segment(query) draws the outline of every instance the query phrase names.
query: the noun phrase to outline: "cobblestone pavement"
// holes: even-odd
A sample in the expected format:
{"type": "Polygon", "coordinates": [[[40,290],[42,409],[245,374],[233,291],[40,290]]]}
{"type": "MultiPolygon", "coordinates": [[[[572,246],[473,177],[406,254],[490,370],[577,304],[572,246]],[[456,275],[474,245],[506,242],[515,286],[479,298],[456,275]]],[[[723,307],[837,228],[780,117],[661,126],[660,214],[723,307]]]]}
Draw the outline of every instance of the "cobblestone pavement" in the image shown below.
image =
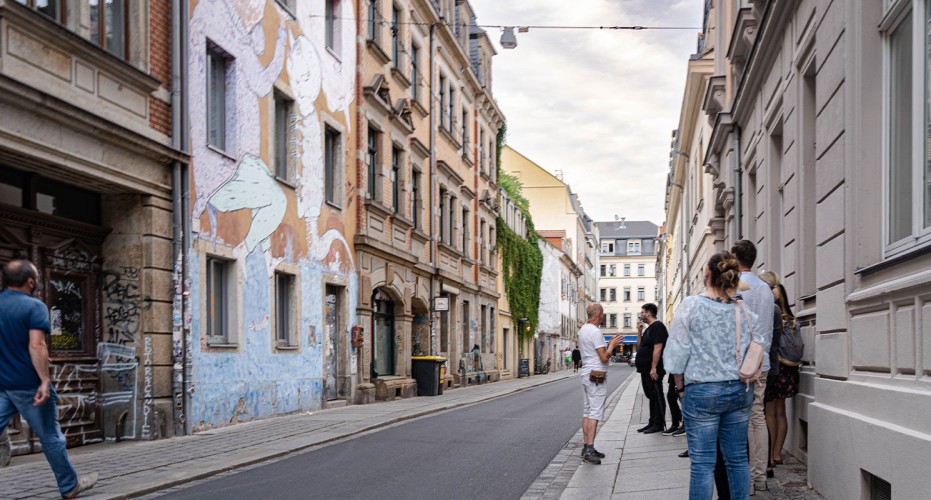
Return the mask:
{"type": "MultiPolygon", "coordinates": [[[[78,473],[99,472],[100,478],[97,487],[81,498],[125,498],[139,496],[260,462],[411,419],[477,403],[573,376],[572,371],[562,371],[549,374],[449,390],[438,396],[404,399],[367,405],[355,405],[272,418],[225,427],[176,438],[144,442],[103,443],[70,449],[69,454],[78,473]]],[[[52,473],[42,454],[13,457],[10,467],[0,468],[0,498],[60,498],[52,473]]]]}
{"type": "MultiPolygon", "coordinates": [[[[625,500],[688,499],[690,460],[676,456],[687,448],[685,437],[664,436],[660,433],[644,435],[635,431],[648,421],[649,406],[642,392],[639,377],[634,374],[610,397],[606,420],[599,428],[595,443],[598,450],[606,454],[600,466],[580,463],[581,431],[563,449],[525,493],[521,500],[538,500],[621,499],[625,500]]],[[[789,454],[784,455],[785,464],[775,468],[775,478],[768,480],[769,490],[757,492],[755,499],[824,500],[817,492],[807,487],[807,467],[789,454]]]]}

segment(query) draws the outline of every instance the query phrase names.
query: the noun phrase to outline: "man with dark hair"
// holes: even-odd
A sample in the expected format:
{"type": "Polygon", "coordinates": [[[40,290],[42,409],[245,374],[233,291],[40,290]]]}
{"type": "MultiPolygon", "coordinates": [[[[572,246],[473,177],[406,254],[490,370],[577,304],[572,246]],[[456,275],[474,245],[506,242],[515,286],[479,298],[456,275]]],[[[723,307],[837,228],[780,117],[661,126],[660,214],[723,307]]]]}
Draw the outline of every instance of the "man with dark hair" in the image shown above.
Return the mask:
{"type": "MultiPolygon", "coordinates": [[[[752,271],[757,255],[757,249],[750,240],[738,240],[733,246],[731,251],[737,258],[741,274],[738,292],[750,312],[757,314],[759,331],[753,332],[756,338],[762,338],[765,354],[770,351],[772,339],[774,296],[769,286],[752,271]]],[[[766,471],[768,460],[768,434],[764,411],[764,397],[768,372],[771,367],[769,356],[763,356],[763,365],[760,378],[754,382],[754,397],[748,431],[748,442],[751,483],[750,488],[751,496],[758,490],[767,490],[766,471]]]]}
{"type": "Polygon", "coordinates": [[[49,313],[44,303],[31,296],[37,287],[38,279],[37,269],[31,262],[24,260],[14,260],[4,265],[2,273],[4,289],[0,293],[0,430],[7,426],[15,413],[19,412],[39,438],[42,448],[55,476],[62,497],[70,499],[93,487],[97,481],[97,474],[78,477],[67,456],[65,439],[59,426],[57,404],[58,396],[50,382],[49,371],[49,358],[45,338],[50,329],[49,313]]]}
{"type": "Polygon", "coordinates": [[[637,328],[642,328],[644,324],[648,325],[641,336],[639,349],[636,356],[637,371],[641,374],[641,379],[644,395],[650,400],[650,415],[648,424],[637,431],[646,434],[665,431],[665,402],[662,381],[665,372],[662,358],[664,346],[668,338],[668,332],[664,324],[656,318],[658,311],[657,306],[651,302],[642,306],[640,321],[637,328]]]}

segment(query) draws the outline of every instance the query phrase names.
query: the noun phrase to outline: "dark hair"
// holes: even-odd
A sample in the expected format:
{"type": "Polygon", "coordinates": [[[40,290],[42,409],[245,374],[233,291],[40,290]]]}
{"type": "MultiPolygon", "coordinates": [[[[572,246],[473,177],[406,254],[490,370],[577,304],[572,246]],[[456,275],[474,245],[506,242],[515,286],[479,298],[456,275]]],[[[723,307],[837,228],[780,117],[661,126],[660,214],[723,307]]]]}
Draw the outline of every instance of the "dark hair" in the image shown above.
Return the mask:
{"type": "Polygon", "coordinates": [[[757,250],[754,244],[748,240],[739,240],[732,247],[731,251],[738,261],[746,267],[748,268],[754,265],[757,255],[757,250]]]}
{"type": "Polygon", "coordinates": [[[30,261],[23,259],[17,259],[9,262],[3,266],[2,276],[3,278],[3,288],[12,287],[21,287],[27,282],[28,278],[39,279],[34,266],[30,261]]]}
{"type": "Polygon", "coordinates": [[[656,305],[652,303],[647,303],[642,306],[642,310],[646,311],[650,314],[655,318],[656,318],[658,313],[658,309],[656,305]]]}
{"type": "Polygon", "coordinates": [[[719,288],[727,294],[738,287],[740,272],[737,258],[730,252],[723,251],[713,255],[709,260],[707,265],[710,272],[710,277],[711,285],[719,288]]]}

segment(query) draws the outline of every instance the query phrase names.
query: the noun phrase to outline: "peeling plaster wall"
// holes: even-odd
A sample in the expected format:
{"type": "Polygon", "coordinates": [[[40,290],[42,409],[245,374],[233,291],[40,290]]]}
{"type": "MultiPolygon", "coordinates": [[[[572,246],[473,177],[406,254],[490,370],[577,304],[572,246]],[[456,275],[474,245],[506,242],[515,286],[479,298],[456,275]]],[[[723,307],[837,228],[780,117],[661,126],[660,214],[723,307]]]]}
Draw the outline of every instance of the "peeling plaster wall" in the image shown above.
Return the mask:
{"type": "Polygon", "coordinates": [[[539,312],[538,331],[548,333],[559,333],[561,324],[560,316],[561,288],[561,266],[558,255],[554,249],[547,243],[540,240],[539,245],[543,255],[543,264],[539,312]]]}
{"type": "MultiPolygon", "coordinates": [[[[295,19],[272,0],[200,0],[192,9],[190,24],[191,124],[192,142],[192,223],[194,238],[189,261],[191,294],[195,301],[191,310],[193,397],[189,417],[197,430],[323,407],[326,401],[324,293],[327,283],[345,287],[338,344],[349,346],[351,325],[356,323],[358,281],[352,248],[345,235],[354,233],[349,166],[352,162],[355,139],[350,120],[355,88],[355,16],[351,2],[341,2],[340,59],[324,46],[323,2],[298,2],[295,19]],[[230,276],[230,346],[218,347],[206,341],[204,264],[207,256],[228,258],[235,277],[230,276]],[[220,152],[207,144],[206,53],[212,45],[229,55],[227,86],[228,114],[226,151],[220,152]],[[274,92],[286,93],[294,102],[291,154],[295,171],[290,182],[282,182],[274,176],[272,137],[274,92]],[[340,130],[343,179],[342,212],[324,204],[324,125],[340,130]],[[278,346],[275,337],[274,273],[278,270],[294,275],[296,289],[291,345],[278,346]]],[[[349,378],[351,350],[339,348],[340,378],[349,378]]]]}

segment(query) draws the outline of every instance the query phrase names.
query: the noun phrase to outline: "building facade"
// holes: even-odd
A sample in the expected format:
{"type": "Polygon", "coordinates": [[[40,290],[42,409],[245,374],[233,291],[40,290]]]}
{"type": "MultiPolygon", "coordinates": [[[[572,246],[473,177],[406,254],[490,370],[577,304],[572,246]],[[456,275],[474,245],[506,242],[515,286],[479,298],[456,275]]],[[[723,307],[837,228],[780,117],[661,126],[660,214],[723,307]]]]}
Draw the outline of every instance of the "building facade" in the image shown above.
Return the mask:
{"type": "MultiPolygon", "coordinates": [[[[178,413],[173,400],[173,343],[179,340],[180,329],[172,323],[181,240],[177,223],[181,213],[176,197],[189,161],[181,132],[180,100],[184,90],[177,85],[182,63],[177,41],[181,13],[176,3],[152,1],[91,3],[65,0],[44,2],[0,0],[0,199],[0,264],[19,257],[33,260],[41,274],[36,295],[49,306],[52,328],[48,340],[51,362],[51,379],[59,396],[60,422],[69,446],[118,439],[151,439],[175,434],[178,413]]],[[[27,424],[16,416],[8,428],[13,454],[33,453],[41,449],[27,424]]]]}
{"type": "MultiPolygon", "coordinates": [[[[497,321],[496,350],[497,369],[499,370],[501,379],[514,378],[518,377],[518,364],[524,353],[532,350],[529,342],[524,342],[528,336],[529,324],[526,323],[529,318],[513,317],[505,289],[503,267],[503,260],[501,252],[494,252],[497,288],[499,295],[497,307],[498,313],[497,321]]],[[[499,223],[505,224],[514,234],[527,239],[527,224],[524,214],[511,198],[506,193],[503,188],[498,187],[498,201],[499,223]]]]}
{"type": "Polygon", "coordinates": [[[543,256],[543,263],[537,331],[535,333],[534,366],[539,370],[549,361],[551,371],[557,371],[565,368],[563,361],[565,348],[575,348],[578,339],[579,321],[585,322],[585,316],[579,316],[580,305],[585,303],[583,271],[570,257],[571,247],[564,230],[540,230],[538,243],[543,256]]]}
{"type": "Polygon", "coordinates": [[[446,357],[448,383],[460,383],[463,373],[481,367],[483,371],[497,377],[496,325],[498,301],[497,278],[493,248],[496,220],[495,143],[503,117],[491,94],[491,60],[495,53],[488,36],[478,25],[470,4],[451,0],[390,2],[386,0],[356,1],[360,19],[359,103],[354,121],[360,136],[354,183],[358,198],[355,208],[358,226],[354,239],[360,279],[356,312],[367,337],[359,358],[360,384],[354,399],[359,402],[414,396],[415,384],[411,376],[411,355],[416,352],[446,357]],[[441,297],[450,305],[446,311],[434,311],[433,298],[441,297]],[[469,354],[478,345],[481,362],[469,354]]]}
{"type": "Polygon", "coordinates": [[[638,323],[641,309],[647,303],[657,303],[658,291],[656,258],[659,227],[648,221],[627,221],[623,219],[613,222],[595,222],[600,236],[599,247],[599,272],[597,301],[604,306],[605,318],[602,328],[606,337],[621,334],[625,337],[618,351],[627,354],[631,354],[639,343],[638,323]]]}
{"type": "Polygon", "coordinates": [[[781,277],[807,342],[799,394],[787,405],[790,429],[785,448],[808,464],[808,483],[828,498],[921,498],[929,483],[919,466],[931,460],[931,425],[925,417],[931,404],[931,388],[927,383],[931,356],[927,325],[931,287],[928,232],[931,201],[926,186],[928,122],[919,111],[927,105],[928,65],[926,50],[928,8],[925,2],[902,0],[882,2],[793,2],[773,0],[709,3],[706,11],[714,44],[714,71],[701,102],[712,129],[705,146],[704,167],[713,191],[700,201],[713,206],[713,238],[727,248],[737,239],[751,239],[760,251],[755,271],[772,270],[781,277]]]}

